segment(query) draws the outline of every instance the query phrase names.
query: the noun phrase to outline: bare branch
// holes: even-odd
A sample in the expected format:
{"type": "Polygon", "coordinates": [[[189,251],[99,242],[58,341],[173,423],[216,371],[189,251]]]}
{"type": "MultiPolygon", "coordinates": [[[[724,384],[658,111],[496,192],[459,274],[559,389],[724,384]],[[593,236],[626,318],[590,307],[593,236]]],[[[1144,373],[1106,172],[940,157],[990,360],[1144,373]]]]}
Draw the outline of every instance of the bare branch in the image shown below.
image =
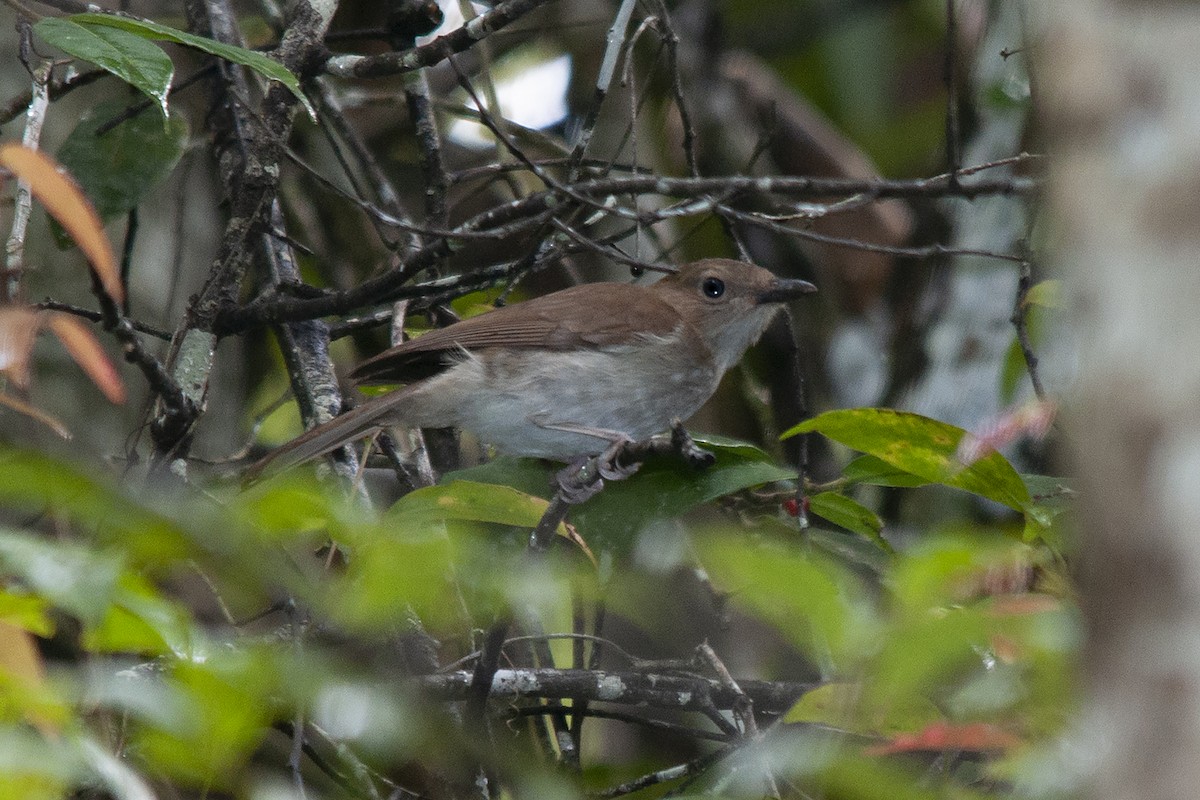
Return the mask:
{"type": "Polygon", "coordinates": [[[335,55],[324,66],[328,74],[344,78],[376,78],[390,76],[438,64],[452,54],[463,52],[490,34],[504,27],[550,0],[504,0],[492,9],[451,32],[427,44],[399,53],[386,53],[375,56],[335,55]]]}

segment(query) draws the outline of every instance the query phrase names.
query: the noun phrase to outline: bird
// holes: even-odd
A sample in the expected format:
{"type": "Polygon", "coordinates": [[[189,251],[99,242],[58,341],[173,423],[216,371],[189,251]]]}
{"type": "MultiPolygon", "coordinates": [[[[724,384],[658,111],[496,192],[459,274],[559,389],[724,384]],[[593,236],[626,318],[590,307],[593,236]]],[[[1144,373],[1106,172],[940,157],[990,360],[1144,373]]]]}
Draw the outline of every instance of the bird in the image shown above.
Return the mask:
{"type": "Polygon", "coordinates": [[[578,285],[491,311],[412,338],[360,363],[349,376],[358,385],[403,384],[401,388],[368,399],[356,407],[281,446],[249,468],[250,479],[297,465],[386,427],[452,428],[466,429],[504,454],[543,458],[568,463],[609,452],[626,441],[642,441],[691,416],[713,395],[726,371],[739,362],[787,302],[818,289],[808,281],[780,278],[758,265],[729,259],[706,258],[688,264],[650,284],[603,282],[578,285]]]}

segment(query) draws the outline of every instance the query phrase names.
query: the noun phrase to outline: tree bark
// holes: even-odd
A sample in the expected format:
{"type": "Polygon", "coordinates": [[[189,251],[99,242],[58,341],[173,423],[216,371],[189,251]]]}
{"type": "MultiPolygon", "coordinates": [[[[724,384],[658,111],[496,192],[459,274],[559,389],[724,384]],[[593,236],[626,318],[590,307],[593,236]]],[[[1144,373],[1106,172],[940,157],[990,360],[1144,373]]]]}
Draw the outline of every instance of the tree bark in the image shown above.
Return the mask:
{"type": "Polygon", "coordinates": [[[1074,295],[1070,320],[1080,341],[1078,381],[1067,403],[1074,467],[1082,497],[1080,526],[1081,580],[1089,637],[1085,653],[1086,698],[1083,731],[1099,739],[1085,748],[1094,798],[1194,798],[1200,781],[1200,360],[1196,353],[1200,332],[1200,7],[1190,3],[1132,3],[1113,0],[1064,0],[1029,4],[1031,29],[1038,31],[1035,95],[1054,164],[1047,197],[1055,238],[1055,259],[1074,295]]]}

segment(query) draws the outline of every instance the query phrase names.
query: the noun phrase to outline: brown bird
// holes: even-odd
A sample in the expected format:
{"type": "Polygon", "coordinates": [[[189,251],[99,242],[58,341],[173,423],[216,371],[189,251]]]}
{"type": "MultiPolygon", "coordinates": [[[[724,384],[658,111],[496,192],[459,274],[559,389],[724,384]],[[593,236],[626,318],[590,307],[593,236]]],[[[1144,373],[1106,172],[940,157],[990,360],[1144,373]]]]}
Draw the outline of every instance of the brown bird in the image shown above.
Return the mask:
{"type": "Polygon", "coordinates": [[[425,334],[394,347],[360,364],[350,376],[358,384],[408,384],[402,388],[374,398],[285,444],[251,468],[250,475],[282,469],[330,451],[385,426],[462,428],[505,453],[565,461],[598,454],[626,441],[646,439],[696,412],[715,391],[723,375],[755,343],[784,303],[817,288],[805,281],[781,279],[753,264],[724,259],[705,259],[690,264],[652,284],[600,283],[580,285],[492,311],[425,334]]]}

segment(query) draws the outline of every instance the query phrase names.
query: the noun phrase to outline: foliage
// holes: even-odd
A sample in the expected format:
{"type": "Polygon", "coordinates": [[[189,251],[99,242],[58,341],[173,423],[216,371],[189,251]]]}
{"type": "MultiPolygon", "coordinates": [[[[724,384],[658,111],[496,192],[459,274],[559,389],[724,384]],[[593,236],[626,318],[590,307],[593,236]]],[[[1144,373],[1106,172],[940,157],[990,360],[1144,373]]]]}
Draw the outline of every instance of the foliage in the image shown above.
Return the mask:
{"type": "MultiPolygon", "coordinates": [[[[560,557],[530,565],[518,534],[536,525],[547,501],[502,483],[548,485],[534,463],[496,462],[408,495],[382,515],[358,505],[335,488],[292,475],[245,491],[219,486],[207,494],[162,491],[135,497],[89,470],[13,449],[0,458],[5,504],[41,521],[0,532],[0,568],[9,578],[1,600],[4,733],[15,752],[34,752],[40,765],[5,777],[7,790],[54,796],[68,787],[101,782],[116,794],[128,793],[96,758],[124,741],[123,781],[172,780],[199,788],[244,791],[289,727],[304,722],[346,750],[331,770],[357,787],[387,788],[386,774],[403,762],[438,763],[446,750],[471,752],[473,731],[450,728],[422,698],[419,681],[387,678],[394,668],[378,650],[416,618],[455,650],[471,649],[460,633],[508,612],[568,631],[572,589],[597,570],[576,542],[563,538],[560,557]],[[16,659],[31,635],[50,637],[58,649],[87,655],[87,669],[43,668],[41,659],[16,659]],[[260,623],[238,624],[263,607],[275,609],[260,623]],[[44,535],[51,521],[61,536],[44,535]]],[[[796,701],[762,751],[778,777],[812,787],[842,785],[849,797],[872,797],[874,776],[905,769],[885,753],[955,750],[1013,754],[1060,730],[1070,706],[1062,702],[1080,628],[1069,599],[1040,588],[1059,567],[1050,552],[996,526],[946,529],[893,553],[862,539],[878,556],[870,571],[778,516],[758,513],[752,526],[694,521],[696,555],[737,610],[762,621],[816,668],[823,685],[796,701]]],[[[763,454],[750,446],[721,442],[711,474],[691,477],[672,464],[655,462],[582,507],[575,520],[584,542],[625,564],[626,593],[645,597],[664,576],[634,567],[634,543],[648,534],[644,492],[662,496],[664,517],[780,477],[763,454]]],[[[654,609],[627,597],[612,597],[612,609],[651,632],[659,626],[654,609]]],[[[515,780],[533,780],[538,768],[522,759],[492,766],[515,780]]]]}
{"type": "MultiPolygon", "coordinates": [[[[943,4],[914,2],[895,12],[846,16],[803,49],[769,20],[834,17],[799,3],[729,3],[730,30],[763,47],[786,85],[751,114],[751,84],[683,97],[729,64],[688,65],[666,5],[643,2],[628,33],[592,34],[580,63],[623,63],[624,74],[554,130],[511,121],[445,147],[431,166],[428,131],[505,109],[500,64],[571,49],[573,22],[524,47],[536,24],[515,30],[513,46],[494,34],[506,9],[539,5],[505,0],[467,30],[488,39],[471,58],[445,62],[456,44],[414,45],[423,28],[389,16],[383,38],[408,93],[404,133],[386,127],[387,165],[375,163],[338,104],[347,99],[309,74],[352,74],[357,58],[333,59],[321,40],[293,72],[283,42],[269,54],[124,14],[91,13],[39,20],[25,32],[123,82],[62,130],[57,162],[32,147],[0,144],[0,166],[24,183],[91,266],[98,311],[33,309],[15,291],[0,310],[5,405],[69,434],[29,383],[36,331],[51,329],[92,382],[115,404],[126,398],[122,379],[80,319],[97,319],[140,373],[154,411],[119,433],[148,429],[150,469],[132,444],[122,477],[95,457],[52,455],[14,434],[0,450],[0,797],[148,796],[547,797],[679,793],[740,797],[902,798],[1052,796],[1058,787],[1038,776],[1070,722],[1081,625],[1069,576],[1071,492],[1060,477],[1019,473],[1008,446],[1053,416],[1053,402],[1037,402],[999,437],[894,408],[849,408],[813,415],[780,437],[817,454],[803,472],[781,464],[777,446],[696,434],[715,462],[703,471],[658,454],[557,521],[553,471],[541,462],[499,457],[456,469],[377,508],[357,475],[298,470],[249,487],[195,455],[224,393],[264,397],[279,385],[334,384],[325,308],[306,316],[244,318],[266,306],[340,299],[336,358],[374,347],[375,300],[413,302],[404,330],[440,323],[445,307],[470,316],[509,296],[495,281],[532,275],[565,254],[632,262],[734,251],[730,231],[776,236],[790,269],[796,236],[838,212],[877,207],[879,183],[857,171],[865,156],[840,138],[823,156],[852,188],[837,202],[800,185],[827,173],[790,164],[788,142],[822,139],[829,124],[798,99],[797,86],[892,171],[923,172],[946,129],[941,95],[892,114],[884,99],[897,56],[911,47],[918,62],[940,47],[943,4]],[[209,272],[164,357],[144,345],[154,326],[135,327],[140,271],[164,256],[134,257],[139,214],[178,173],[201,126],[218,143],[216,165],[236,212],[209,272]],[[215,56],[223,66],[244,65],[263,82],[223,104],[184,102],[175,71],[190,55],[215,56]],[[748,179],[739,189],[586,191],[608,179],[648,178],[639,158],[748,179]],[[226,388],[174,362],[190,335],[211,368],[223,335],[245,332],[247,387],[226,388]],[[478,84],[486,104],[449,89],[422,111],[431,62],[478,84]],[[345,300],[375,279],[362,265],[388,261],[410,282],[370,300],[345,300]],[[292,101],[323,127],[285,141],[292,101]],[[616,103],[601,104],[622,82],[629,128],[607,132],[616,103]],[[104,226],[125,219],[126,250],[119,262],[104,226]],[[528,543],[545,519],[556,535],[547,553],[528,543]],[[290,353],[261,357],[267,323],[290,353]],[[751,169],[769,151],[782,176],[751,169]],[[264,190],[288,165],[303,173],[264,190]],[[719,162],[710,143],[737,139],[719,162]],[[250,111],[227,130],[211,120],[250,111]],[[793,195],[762,187],[790,177],[793,195]],[[289,101],[263,112],[259,95],[289,101]],[[287,260],[262,255],[286,242],[287,260]],[[572,150],[595,132],[602,145],[572,150]],[[424,205],[422,222],[400,217],[424,205]]],[[[742,430],[775,432],[763,399],[783,356],[742,374],[742,430]]],[[[1040,347],[1060,286],[1046,280],[1022,296],[1029,338],[1040,347]]],[[[1017,336],[994,382],[1006,404],[1023,398],[1027,354],[1017,336]]],[[[830,267],[864,309],[882,302],[882,280],[849,281],[873,268],[867,260],[830,267]]],[[[932,180],[890,184],[883,196],[929,199],[932,180]]],[[[995,102],[1020,109],[1020,99],[992,87],[995,102]]]]}

